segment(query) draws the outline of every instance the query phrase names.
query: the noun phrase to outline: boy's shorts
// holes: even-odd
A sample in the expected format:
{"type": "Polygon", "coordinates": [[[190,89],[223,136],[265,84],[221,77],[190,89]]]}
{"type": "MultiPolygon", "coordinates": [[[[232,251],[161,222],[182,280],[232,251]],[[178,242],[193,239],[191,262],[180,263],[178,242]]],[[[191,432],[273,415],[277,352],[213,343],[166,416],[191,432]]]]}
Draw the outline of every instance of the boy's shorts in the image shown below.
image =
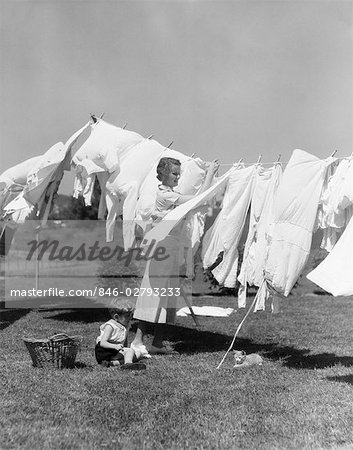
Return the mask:
{"type": "Polygon", "coordinates": [[[107,361],[118,360],[122,365],[124,362],[124,356],[122,352],[121,354],[121,350],[112,349],[106,348],[101,347],[99,342],[95,347],[95,354],[98,364],[102,364],[102,361],[107,361]]]}

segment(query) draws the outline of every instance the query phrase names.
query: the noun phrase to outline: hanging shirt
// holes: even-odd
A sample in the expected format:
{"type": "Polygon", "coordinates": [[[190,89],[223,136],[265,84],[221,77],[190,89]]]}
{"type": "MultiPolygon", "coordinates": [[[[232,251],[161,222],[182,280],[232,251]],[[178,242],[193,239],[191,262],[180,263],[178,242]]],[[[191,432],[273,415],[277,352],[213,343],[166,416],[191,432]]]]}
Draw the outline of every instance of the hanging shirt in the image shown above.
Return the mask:
{"type": "Polygon", "coordinates": [[[110,124],[102,120],[99,120],[95,123],[91,124],[91,133],[89,137],[77,151],[72,158],[71,163],[75,170],[74,197],[77,198],[84,193],[84,199],[87,206],[91,205],[91,196],[95,178],[95,174],[102,172],[114,173],[120,170],[120,159],[135,145],[144,140],[142,136],[137,133],[120,128],[110,124]],[[87,182],[91,185],[87,188],[86,186],[87,182]]]}
{"type": "Polygon", "coordinates": [[[352,206],[353,200],[353,158],[342,159],[333,171],[328,178],[323,190],[320,201],[317,219],[317,227],[323,229],[323,239],[320,247],[330,252],[337,241],[339,235],[347,225],[352,216],[353,210],[352,206]]]}
{"type": "Polygon", "coordinates": [[[203,239],[202,258],[204,268],[210,267],[216,260],[220,252],[223,252],[223,258],[219,265],[211,271],[218,282],[227,287],[234,287],[236,283],[238,260],[238,246],[245,223],[254,185],[256,172],[256,166],[254,166],[240,168],[231,172],[226,191],[224,196],[222,208],[211,228],[207,231],[203,239]]]}
{"type": "Polygon", "coordinates": [[[280,181],[282,174],[281,164],[277,164],[273,167],[266,170],[261,168],[257,171],[254,190],[251,201],[249,228],[247,239],[245,244],[242,264],[238,279],[240,283],[238,294],[238,308],[246,307],[246,284],[260,286],[263,279],[263,271],[267,254],[268,246],[267,234],[269,225],[273,220],[273,212],[274,200],[280,181]]]}
{"type": "Polygon", "coordinates": [[[326,291],[329,292],[335,296],[348,296],[353,295],[353,218],[351,218],[345,230],[332,250],[326,258],[312,271],[307,276],[308,279],[316,284],[326,291]]]}
{"type": "Polygon", "coordinates": [[[332,157],[322,160],[302,150],[295,150],[292,155],[284,172],[276,197],[274,221],[271,225],[269,250],[265,268],[265,277],[269,286],[282,295],[287,296],[296,282],[308,259],[319,201],[327,168],[335,161],[332,157]]]}

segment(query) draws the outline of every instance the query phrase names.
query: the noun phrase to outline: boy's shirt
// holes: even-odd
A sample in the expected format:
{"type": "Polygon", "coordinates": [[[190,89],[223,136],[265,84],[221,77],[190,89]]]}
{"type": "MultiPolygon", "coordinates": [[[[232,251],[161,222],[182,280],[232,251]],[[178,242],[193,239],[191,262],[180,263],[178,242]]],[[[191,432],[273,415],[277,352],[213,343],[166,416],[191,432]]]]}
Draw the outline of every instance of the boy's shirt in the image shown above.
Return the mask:
{"type": "Polygon", "coordinates": [[[120,344],[124,345],[125,341],[127,337],[127,329],[121,324],[113,319],[110,319],[109,321],[100,326],[100,336],[97,337],[96,341],[97,345],[100,342],[105,330],[106,326],[109,325],[113,328],[113,331],[108,341],[109,343],[116,344],[120,344]]]}

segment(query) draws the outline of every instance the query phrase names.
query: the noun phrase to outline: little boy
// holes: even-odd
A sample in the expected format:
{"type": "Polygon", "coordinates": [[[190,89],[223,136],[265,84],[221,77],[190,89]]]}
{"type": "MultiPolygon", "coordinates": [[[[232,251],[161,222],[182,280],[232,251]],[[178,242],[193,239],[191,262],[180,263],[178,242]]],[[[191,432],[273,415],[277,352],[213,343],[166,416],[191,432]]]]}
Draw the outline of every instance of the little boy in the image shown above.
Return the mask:
{"type": "Polygon", "coordinates": [[[98,336],[96,340],[95,355],[98,363],[106,367],[113,366],[120,366],[120,369],[137,370],[146,370],[146,365],[137,361],[135,351],[131,348],[124,347],[130,323],[134,309],[130,304],[121,304],[108,309],[112,318],[102,325],[100,327],[100,336],[98,336]]]}

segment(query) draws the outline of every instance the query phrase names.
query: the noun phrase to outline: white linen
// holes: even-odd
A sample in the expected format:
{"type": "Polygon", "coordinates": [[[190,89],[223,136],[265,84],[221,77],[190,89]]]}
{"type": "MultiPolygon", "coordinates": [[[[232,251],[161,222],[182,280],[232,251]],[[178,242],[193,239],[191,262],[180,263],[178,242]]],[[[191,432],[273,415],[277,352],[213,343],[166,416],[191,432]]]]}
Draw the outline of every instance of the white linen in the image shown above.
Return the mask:
{"type": "Polygon", "coordinates": [[[244,249],[243,259],[238,279],[240,286],[238,292],[238,308],[246,307],[246,284],[260,286],[263,279],[263,271],[267,255],[268,247],[267,235],[270,223],[273,222],[274,199],[282,176],[282,169],[280,164],[277,164],[271,168],[266,170],[262,168],[257,171],[254,190],[251,201],[249,228],[248,234],[244,249]]]}
{"type": "Polygon", "coordinates": [[[327,168],[334,161],[332,157],[322,160],[302,150],[295,150],[292,155],[283,175],[277,194],[275,208],[275,219],[271,227],[270,242],[268,256],[265,267],[265,278],[269,286],[279,293],[288,296],[307,261],[311,247],[312,235],[320,197],[327,168]]]}
{"type": "Polygon", "coordinates": [[[253,166],[240,168],[232,172],[229,178],[227,188],[224,196],[222,208],[211,228],[206,233],[203,239],[202,259],[204,268],[210,267],[216,260],[220,252],[223,252],[223,258],[219,265],[212,270],[212,273],[218,282],[226,287],[234,287],[236,283],[238,260],[238,246],[246,220],[254,185],[257,168],[254,164],[253,166]]]}
{"type": "Polygon", "coordinates": [[[324,260],[312,271],[307,276],[308,279],[316,284],[326,291],[329,292],[335,296],[348,296],[353,295],[353,218],[351,218],[345,230],[332,250],[324,260]]]}
{"type": "Polygon", "coordinates": [[[114,228],[116,215],[122,212],[123,216],[123,230],[124,246],[125,250],[130,249],[133,243],[135,235],[134,230],[134,221],[136,213],[136,208],[139,190],[143,181],[155,163],[162,156],[165,149],[161,144],[152,139],[146,139],[141,142],[133,146],[129,151],[124,153],[120,159],[120,170],[111,174],[106,183],[106,202],[108,210],[106,236],[107,243],[114,239],[114,228]]]}

